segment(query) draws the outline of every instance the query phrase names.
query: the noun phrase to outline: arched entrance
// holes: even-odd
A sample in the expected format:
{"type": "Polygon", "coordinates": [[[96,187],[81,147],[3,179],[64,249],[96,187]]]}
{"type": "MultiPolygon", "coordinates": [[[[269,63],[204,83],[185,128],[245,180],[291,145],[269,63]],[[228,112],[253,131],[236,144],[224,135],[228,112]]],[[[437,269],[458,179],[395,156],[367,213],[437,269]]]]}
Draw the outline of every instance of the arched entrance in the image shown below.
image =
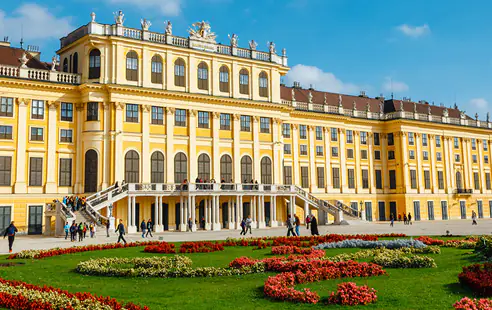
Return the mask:
{"type": "Polygon", "coordinates": [[[98,156],[96,150],[88,150],[85,155],[85,169],[84,192],[89,193],[97,192],[98,165],[98,156]]]}

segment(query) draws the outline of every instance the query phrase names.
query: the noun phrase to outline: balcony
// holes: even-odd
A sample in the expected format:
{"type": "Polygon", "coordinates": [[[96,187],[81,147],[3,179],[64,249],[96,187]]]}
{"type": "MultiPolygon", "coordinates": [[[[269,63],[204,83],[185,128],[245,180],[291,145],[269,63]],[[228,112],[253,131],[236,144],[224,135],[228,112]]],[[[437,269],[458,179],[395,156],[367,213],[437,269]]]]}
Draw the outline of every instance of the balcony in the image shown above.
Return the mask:
{"type": "Polygon", "coordinates": [[[470,195],[474,192],[473,191],[472,189],[468,189],[458,188],[459,189],[455,189],[454,192],[455,195],[470,195]]]}
{"type": "Polygon", "coordinates": [[[0,65],[0,76],[9,77],[32,80],[52,82],[66,84],[71,84],[76,85],[80,84],[81,80],[81,75],[77,74],[64,72],[49,70],[27,68],[5,65],[0,65]]]}

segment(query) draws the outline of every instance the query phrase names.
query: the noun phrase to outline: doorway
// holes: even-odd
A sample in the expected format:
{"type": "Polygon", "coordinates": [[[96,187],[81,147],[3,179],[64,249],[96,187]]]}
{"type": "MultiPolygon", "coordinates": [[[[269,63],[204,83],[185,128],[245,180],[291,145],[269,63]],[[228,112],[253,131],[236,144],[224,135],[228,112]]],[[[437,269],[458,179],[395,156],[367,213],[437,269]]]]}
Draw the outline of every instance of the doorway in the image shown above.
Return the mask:
{"type": "Polygon", "coordinates": [[[84,191],[86,193],[92,193],[97,192],[97,186],[98,164],[98,156],[96,150],[88,150],[85,155],[85,168],[84,191]]]}
{"type": "Polygon", "coordinates": [[[28,234],[33,235],[42,234],[42,222],[43,210],[43,206],[29,206],[28,230],[28,234]]]}

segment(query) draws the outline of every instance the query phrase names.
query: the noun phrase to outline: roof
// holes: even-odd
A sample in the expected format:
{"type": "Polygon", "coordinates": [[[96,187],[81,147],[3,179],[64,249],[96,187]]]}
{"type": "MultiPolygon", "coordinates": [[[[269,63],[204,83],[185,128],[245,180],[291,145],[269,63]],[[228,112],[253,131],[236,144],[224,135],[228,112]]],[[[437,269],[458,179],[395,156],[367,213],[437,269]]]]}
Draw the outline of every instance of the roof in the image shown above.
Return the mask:
{"type": "Polygon", "coordinates": [[[49,69],[49,67],[44,63],[34,57],[27,51],[23,49],[5,46],[0,46],[0,64],[19,67],[20,65],[19,57],[20,59],[25,51],[27,54],[28,61],[26,64],[28,68],[41,69],[49,69]]]}

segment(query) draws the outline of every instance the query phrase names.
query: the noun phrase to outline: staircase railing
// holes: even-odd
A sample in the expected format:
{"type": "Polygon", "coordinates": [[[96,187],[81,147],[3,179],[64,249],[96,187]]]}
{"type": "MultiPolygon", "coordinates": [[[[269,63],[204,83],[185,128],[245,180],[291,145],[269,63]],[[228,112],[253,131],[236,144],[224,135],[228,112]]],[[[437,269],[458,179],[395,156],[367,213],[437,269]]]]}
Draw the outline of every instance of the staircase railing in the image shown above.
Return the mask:
{"type": "Polygon", "coordinates": [[[330,202],[345,213],[346,214],[353,217],[360,218],[362,217],[362,215],[360,211],[356,207],[355,209],[352,207],[343,203],[343,202],[336,200],[331,200],[330,202]]]}
{"type": "Polygon", "coordinates": [[[311,201],[311,203],[327,211],[332,214],[335,214],[339,209],[328,203],[327,201],[320,199],[306,191],[301,188],[297,186],[295,186],[295,190],[297,194],[311,201]]]}
{"type": "Polygon", "coordinates": [[[56,201],[60,204],[60,213],[64,218],[65,221],[71,218],[75,220],[76,218],[76,216],[66,204],[65,204],[61,201],[60,200],[56,201]]]}

